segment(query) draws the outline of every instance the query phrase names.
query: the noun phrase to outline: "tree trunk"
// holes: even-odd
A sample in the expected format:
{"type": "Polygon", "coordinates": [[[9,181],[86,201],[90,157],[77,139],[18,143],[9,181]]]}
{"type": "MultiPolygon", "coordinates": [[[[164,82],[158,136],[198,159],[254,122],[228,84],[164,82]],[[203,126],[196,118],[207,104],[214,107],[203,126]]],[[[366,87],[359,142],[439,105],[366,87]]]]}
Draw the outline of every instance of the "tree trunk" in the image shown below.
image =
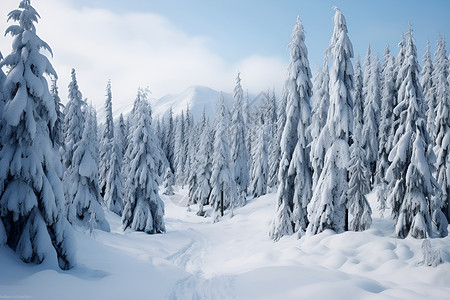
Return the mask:
{"type": "Polygon", "coordinates": [[[223,218],[224,214],[224,195],[223,186],[222,184],[221,195],[221,203],[220,201],[221,209],[221,215],[223,218]]]}

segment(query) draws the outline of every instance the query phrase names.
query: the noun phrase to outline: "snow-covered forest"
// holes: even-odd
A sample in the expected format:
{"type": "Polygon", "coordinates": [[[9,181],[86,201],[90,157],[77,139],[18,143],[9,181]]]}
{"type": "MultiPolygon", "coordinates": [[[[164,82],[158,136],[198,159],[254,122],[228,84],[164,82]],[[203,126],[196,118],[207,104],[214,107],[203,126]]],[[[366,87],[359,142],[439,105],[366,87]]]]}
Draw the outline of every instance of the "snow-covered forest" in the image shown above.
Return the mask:
{"type": "Polygon", "coordinates": [[[369,47],[363,58],[355,54],[344,14],[336,7],[329,46],[324,52],[323,66],[312,72],[308,58],[307,37],[300,16],[296,21],[288,47],[289,63],[281,97],[269,86],[261,101],[254,102],[245,87],[245,73],[236,73],[231,106],[223,94],[207,100],[215,107],[213,115],[204,105],[195,117],[189,102],[179,115],[170,107],[163,114],[153,115],[149,88],[138,88],[130,113],[113,115],[114,82],[105,81],[104,119],[97,118],[97,111],[83,93],[74,67],[68,87],[58,86],[58,71],[52,67],[52,48],[39,35],[39,15],[28,0],[21,0],[18,8],[7,15],[10,25],[5,33],[13,37],[12,50],[0,58],[0,298],[12,299],[22,296],[39,299],[243,299],[363,298],[442,299],[450,297],[450,241],[448,234],[450,215],[450,65],[445,36],[436,37],[436,51],[432,54],[429,43],[423,58],[418,57],[413,26],[400,33],[398,48],[387,45],[381,56],[369,47]],[[60,99],[59,90],[68,88],[68,99],[60,99]],[[50,287],[60,280],[61,289],[50,287]],[[63,290],[75,290],[69,296],[63,290]]]}

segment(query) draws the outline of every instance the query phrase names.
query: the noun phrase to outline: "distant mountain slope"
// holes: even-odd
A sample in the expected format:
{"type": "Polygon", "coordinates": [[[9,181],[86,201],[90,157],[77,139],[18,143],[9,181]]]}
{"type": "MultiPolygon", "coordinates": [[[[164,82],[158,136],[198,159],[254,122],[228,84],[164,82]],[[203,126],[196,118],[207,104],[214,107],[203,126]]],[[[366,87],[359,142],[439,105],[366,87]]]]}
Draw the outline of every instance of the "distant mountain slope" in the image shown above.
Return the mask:
{"type": "MultiPolygon", "coordinates": [[[[182,111],[186,111],[187,105],[189,105],[190,110],[196,121],[200,117],[204,107],[207,115],[212,119],[214,115],[215,108],[221,92],[204,86],[192,86],[178,94],[169,94],[158,99],[150,99],[152,109],[153,117],[162,117],[172,106],[174,116],[180,115],[182,111]]],[[[133,102],[122,104],[118,107],[115,106],[113,101],[113,115],[116,120],[122,112],[125,116],[132,110],[133,102]]],[[[250,106],[254,106],[258,105],[264,101],[264,96],[262,92],[256,96],[252,95],[249,96],[250,100],[249,101],[250,106]]],[[[225,102],[229,109],[231,109],[233,100],[233,96],[229,93],[222,92],[225,102]]],[[[104,107],[97,108],[98,116],[98,120],[102,123],[105,117],[104,107]]]]}

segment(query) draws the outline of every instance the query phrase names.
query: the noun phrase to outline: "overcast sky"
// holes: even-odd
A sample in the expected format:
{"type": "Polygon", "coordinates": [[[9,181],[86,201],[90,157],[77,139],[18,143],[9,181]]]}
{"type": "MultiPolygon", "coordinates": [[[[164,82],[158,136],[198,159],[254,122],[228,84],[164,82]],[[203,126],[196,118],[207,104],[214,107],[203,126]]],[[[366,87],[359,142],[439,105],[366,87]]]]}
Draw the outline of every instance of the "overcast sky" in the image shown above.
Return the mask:
{"type": "MultiPolygon", "coordinates": [[[[426,40],[430,39],[434,50],[434,44],[440,32],[450,37],[450,1],[443,0],[423,1],[410,0],[406,1],[395,0],[362,1],[358,0],[334,1],[325,0],[317,1],[287,0],[283,1],[264,1],[158,0],[154,1],[142,0],[115,1],[111,0],[32,0],[32,4],[38,11],[42,18],[37,27],[37,34],[53,48],[54,56],[52,62],[60,77],[59,83],[61,96],[65,102],[71,67],[76,68],[81,92],[98,107],[103,105],[107,80],[112,79],[113,95],[113,104],[116,108],[134,100],[137,87],[149,86],[153,97],[160,97],[168,93],[177,93],[192,85],[205,85],[215,89],[231,92],[234,86],[236,74],[240,70],[244,89],[256,94],[273,86],[280,93],[285,76],[288,59],[287,45],[290,40],[291,31],[299,14],[305,28],[310,63],[312,68],[322,64],[323,53],[327,46],[333,29],[333,5],[339,6],[347,21],[350,38],[357,53],[364,55],[368,44],[381,55],[387,42],[395,55],[401,34],[408,29],[408,21],[413,26],[420,57],[423,55],[426,40]]],[[[2,0],[0,7],[0,31],[4,32],[7,26],[6,19],[7,13],[18,6],[19,0],[2,0]]],[[[0,49],[4,56],[10,52],[12,39],[8,36],[0,39],[0,49]]]]}

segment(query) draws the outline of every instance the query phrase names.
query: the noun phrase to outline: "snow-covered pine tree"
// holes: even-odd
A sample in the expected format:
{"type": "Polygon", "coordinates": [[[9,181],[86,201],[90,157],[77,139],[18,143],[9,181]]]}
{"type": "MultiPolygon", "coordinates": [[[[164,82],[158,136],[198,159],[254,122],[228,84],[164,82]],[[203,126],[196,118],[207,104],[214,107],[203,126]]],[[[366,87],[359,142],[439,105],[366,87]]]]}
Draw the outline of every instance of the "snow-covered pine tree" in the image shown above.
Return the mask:
{"type": "MultiPolygon", "coordinates": [[[[437,115],[436,124],[436,141],[434,150],[437,156],[436,167],[437,169],[436,178],[442,190],[441,194],[433,199],[432,207],[436,212],[433,219],[441,225],[436,227],[445,229],[445,222],[440,221],[439,214],[437,210],[441,206],[448,220],[450,220],[450,174],[450,115],[450,90],[448,78],[449,78],[449,62],[447,56],[444,36],[440,36],[438,40],[436,51],[434,56],[435,60],[433,75],[433,87],[435,91],[437,104],[436,111],[437,115]]],[[[441,236],[446,233],[439,229],[441,236]]]]}
{"type": "MultiPolygon", "coordinates": [[[[385,76],[384,76],[387,65],[389,60],[392,56],[390,52],[389,44],[386,44],[383,55],[381,69],[380,73],[381,73],[380,81],[381,85],[381,95],[383,95],[384,82],[385,76]]],[[[381,108],[381,105],[380,106],[381,108]]]]}
{"type": "Polygon", "coordinates": [[[197,173],[195,169],[194,171],[195,166],[199,165],[200,163],[198,155],[199,149],[199,143],[198,139],[201,134],[201,125],[199,121],[194,127],[191,131],[191,133],[188,139],[189,141],[189,146],[187,160],[187,164],[191,166],[189,172],[185,172],[188,176],[187,181],[189,188],[188,196],[189,198],[188,205],[198,204],[197,203],[198,200],[195,195],[198,184],[197,179],[197,173]]]}
{"type": "Polygon", "coordinates": [[[313,181],[312,186],[314,190],[323,168],[324,161],[326,152],[330,145],[328,140],[320,139],[325,137],[325,135],[321,136],[320,134],[326,122],[330,102],[329,101],[329,80],[328,59],[328,55],[326,55],[324,61],[322,69],[318,70],[313,83],[313,91],[312,104],[313,108],[311,125],[310,130],[312,140],[311,145],[311,151],[310,158],[313,171],[313,181]]]}
{"type": "Polygon", "coordinates": [[[114,124],[112,110],[112,100],[111,81],[109,80],[106,87],[106,97],[105,104],[106,120],[100,142],[100,151],[99,174],[99,182],[100,192],[103,198],[104,197],[106,188],[106,181],[107,175],[111,166],[112,153],[114,150],[114,124]]]}
{"type": "Polygon", "coordinates": [[[234,179],[236,183],[238,198],[237,206],[241,206],[245,205],[246,197],[250,179],[249,172],[249,153],[247,153],[246,142],[246,130],[242,114],[242,103],[244,99],[243,90],[241,86],[241,82],[240,73],[238,73],[236,80],[236,85],[234,89],[234,94],[233,109],[231,123],[231,157],[234,169],[234,179]]]}
{"type": "MultiPolygon", "coordinates": [[[[366,158],[369,168],[370,180],[373,185],[374,181],[374,177],[376,169],[376,165],[378,150],[378,131],[380,115],[380,105],[381,101],[380,88],[380,74],[378,54],[376,52],[375,55],[370,56],[370,62],[369,69],[365,70],[365,74],[369,72],[367,86],[365,84],[362,90],[365,90],[364,95],[364,119],[362,132],[361,136],[362,140],[362,145],[366,152],[366,158]]],[[[363,79],[367,79],[365,75],[363,79]]],[[[368,51],[370,51],[370,47],[368,51]]]]}
{"type": "Polygon", "coordinates": [[[214,216],[215,220],[224,215],[224,211],[228,209],[232,209],[238,205],[236,186],[233,165],[231,159],[228,134],[229,118],[227,110],[225,106],[223,95],[221,93],[219,100],[218,106],[216,109],[216,116],[215,120],[216,126],[212,162],[211,177],[210,182],[212,189],[209,200],[210,204],[214,207],[214,216]]]}
{"type": "Polygon", "coordinates": [[[369,43],[366,53],[363,66],[364,67],[363,74],[363,95],[364,107],[366,104],[366,99],[369,93],[369,83],[371,78],[372,70],[371,66],[372,56],[370,44],[369,43]]]}
{"type": "Polygon", "coordinates": [[[67,168],[72,164],[72,160],[74,149],[75,144],[81,140],[84,128],[84,124],[85,122],[83,110],[85,109],[86,103],[82,98],[82,94],[79,90],[78,84],[76,78],[76,74],[75,69],[72,69],[71,74],[71,81],[68,86],[69,90],[68,97],[69,98],[64,111],[64,130],[65,150],[63,158],[65,168],[67,168]]]}
{"type": "MultiPolygon", "coordinates": [[[[277,110],[276,134],[274,139],[275,147],[274,152],[273,159],[270,160],[269,165],[270,174],[269,175],[268,182],[269,186],[274,187],[278,186],[278,173],[281,156],[281,140],[284,128],[286,121],[286,97],[283,96],[277,110]]],[[[283,95],[285,94],[283,91],[283,95]]]]}
{"type": "Polygon", "coordinates": [[[259,137],[255,146],[254,155],[253,159],[254,165],[252,172],[250,188],[251,195],[256,198],[266,194],[267,192],[267,180],[268,170],[267,137],[266,130],[268,130],[268,125],[262,125],[259,129],[259,137]]]}
{"type": "Polygon", "coordinates": [[[35,24],[40,16],[31,5],[29,0],[22,0],[18,8],[8,13],[8,20],[18,21],[20,25],[12,25],[5,31],[14,37],[11,53],[0,62],[0,67],[7,66],[9,70],[4,83],[4,95],[5,105],[1,123],[0,135],[1,139],[0,162],[0,243],[5,243],[18,254],[23,261],[39,263],[55,253],[48,248],[54,247],[60,269],[69,269],[75,265],[74,254],[75,250],[64,211],[64,200],[60,154],[54,145],[55,141],[51,139],[50,132],[54,127],[58,117],[53,99],[50,94],[44,74],[57,76],[49,60],[39,51],[46,50],[52,53],[49,45],[37,36],[35,24]]]}
{"type": "Polygon", "coordinates": [[[306,226],[306,206],[310,200],[312,183],[308,144],[310,139],[307,129],[311,122],[311,116],[310,99],[312,92],[311,74],[308,59],[303,26],[299,17],[292,32],[292,39],[289,45],[290,61],[288,68],[288,75],[285,83],[286,111],[286,121],[281,140],[281,158],[278,177],[279,183],[277,198],[277,210],[271,224],[270,237],[275,240],[279,240],[282,236],[292,234],[306,226]]]}
{"type": "MultiPolygon", "coordinates": [[[[63,112],[64,106],[61,102],[58,91],[57,82],[57,78],[53,76],[50,92],[55,104],[56,114],[57,112],[57,118],[53,130],[50,131],[50,135],[56,149],[63,151],[59,148],[64,148],[64,142],[63,127],[64,117],[63,112]]],[[[0,81],[1,83],[1,78],[0,81]]]]}
{"type": "Polygon", "coordinates": [[[436,108],[437,104],[436,99],[435,92],[433,88],[433,65],[431,57],[430,47],[430,43],[431,42],[427,41],[426,51],[423,57],[423,67],[420,74],[420,83],[427,108],[426,107],[427,127],[431,140],[434,141],[436,136],[436,108]]]}
{"type": "Polygon", "coordinates": [[[195,153],[190,153],[195,151],[196,146],[198,146],[198,133],[193,133],[195,125],[193,116],[190,110],[189,102],[186,109],[184,129],[184,152],[185,150],[184,158],[184,162],[183,178],[184,182],[182,183],[187,183],[188,179],[192,172],[193,167],[195,163],[195,153]],[[190,145],[194,143],[197,145],[190,145]]]}
{"type": "Polygon", "coordinates": [[[353,124],[352,99],[351,91],[353,90],[353,69],[351,61],[353,54],[353,47],[348,37],[346,21],[340,10],[335,8],[336,12],[334,17],[335,27],[330,43],[329,52],[333,61],[330,71],[330,105],[325,126],[321,133],[331,146],[327,151],[325,158],[324,167],[313,193],[313,197],[308,207],[309,231],[316,235],[326,229],[331,229],[337,232],[341,232],[348,229],[347,196],[347,170],[349,159],[349,145],[353,124]]]}
{"type": "Polygon", "coordinates": [[[96,228],[106,231],[110,231],[110,227],[105,218],[101,204],[103,200],[101,196],[98,181],[98,163],[96,160],[96,145],[97,141],[95,137],[94,114],[94,110],[90,105],[85,112],[85,121],[82,139],[74,145],[72,161],[64,175],[65,191],[66,199],[68,207],[68,220],[74,225],[78,225],[87,228],[92,225],[96,228]],[[92,218],[96,221],[92,222],[92,218]]]}
{"type": "Polygon", "coordinates": [[[122,221],[124,229],[130,228],[137,231],[143,231],[150,234],[165,232],[164,213],[164,204],[160,198],[158,193],[157,174],[157,169],[160,159],[160,150],[157,145],[157,140],[151,126],[151,113],[150,105],[147,99],[147,94],[146,90],[139,89],[131,115],[129,142],[126,153],[126,160],[128,163],[124,168],[125,185],[124,198],[124,209],[122,215],[122,221]]]}
{"type": "Polygon", "coordinates": [[[413,35],[410,28],[406,47],[405,58],[397,78],[403,78],[398,91],[398,103],[394,110],[403,122],[400,122],[395,135],[397,141],[389,155],[391,164],[386,173],[386,180],[391,183],[391,192],[387,200],[390,204],[393,216],[396,221],[395,233],[397,237],[404,238],[409,234],[415,238],[426,238],[431,232],[431,218],[429,209],[430,201],[438,185],[433,177],[435,157],[430,142],[426,126],[426,121],[424,111],[424,101],[422,91],[419,82],[419,65],[417,61],[417,52],[413,35]]]}
{"type": "Polygon", "coordinates": [[[114,137],[112,141],[112,150],[111,155],[109,161],[110,165],[107,172],[106,177],[106,181],[104,201],[108,209],[119,215],[123,214],[122,213],[123,207],[123,193],[124,181],[122,173],[123,155],[122,149],[123,145],[123,139],[122,134],[119,129],[118,131],[115,131],[114,137]]]}
{"type": "Polygon", "coordinates": [[[173,110],[171,106],[168,112],[168,114],[166,119],[166,123],[164,125],[165,128],[164,133],[164,139],[163,150],[170,166],[171,170],[174,170],[174,148],[175,134],[174,129],[173,110]]]}
{"type": "Polygon", "coordinates": [[[354,137],[357,135],[360,140],[359,143],[362,143],[361,137],[363,128],[364,120],[364,109],[363,86],[363,78],[360,61],[360,56],[358,55],[355,62],[354,71],[354,89],[352,94],[354,105],[353,109],[354,123],[353,130],[357,129],[360,130],[358,133],[354,132],[354,137]]]}
{"type": "Polygon", "coordinates": [[[277,102],[274,89],[272,91],[268,104],[267,110],[268,128],[268,132],[267,136],[268,140],[268,163],[267,184],[269,188],[274,188],[277,183],[276,177],[277,178],[279,155],[279,144],[277,140],[277,102]]]}
{"type": "Polygon", "coordinates": [[[127,138],[128,134],[127,130],[127,126],[124,119],[122,112],[119,117],[118,123],[116,126],[115,134],[115,138],[117,141],[122,153],[122,158],[124,155],[126,150],[127,144],[127,138]]]}
{"type": "Polygon", "coordinates": [[[175,119],[175,130],[174,139],[175,137],[174,146],[174,165],[175,173],[174,171],[175,178],[175,182],[178,184],[183,185],[185,181],[184,175],[186,159],[186,150],[185,127],[185,121],[184,112],[183,110],[181,116],[177,116],[175,119]]]}
{"type": "Polygon", "coordinates": [[[394,75],[395,61],[394,57],[391,55],[386,58],[387,60],[383,73],[383,91],[381,103],[381,110],[379,131],[378,135],[379,139],[378,160],[377,161],[375,180],[375,184],[377,187],[377,194],[378,208],[382,216],[386,207],[387,187],[388,183],[386,180],[386,172],[390,165],[389,158],[389,154],[393,146],[393,137],[395,133],[393,125],[393,106],[395,102],[395,79],[394,75]]]}
{"type": "MultiPolygon", "coordinates": [[[[363,103],[361,95],[355,90],[353,101],[353,113],[354,117],[353,126],[353,143],[350,148],[351,155],[348,167],[349,171],[349,179],[347,195],[349,212],[353,217],[349,227],[354,231],[363,231],[369,228],[372,222],[371,214],[372,212],[369,204],[366,198],[366,194],[370,193],[370,175],[366,158],[366,153],[361,144],[361,138],[363,115],[363,103]]],[[[356,83],[360,78],[361,71],[358,57],[355,67],[355,87],[361,83],[356,83]]]]}
{"type": "Polygon", "coordinates": [[[174,195],[173,184],[174,186],[175,181],[174,176],[170,168],[167,168],[165,173],[163,185],[164,189],[163,190],[163,194],[166,195],[174,195]]]}
{"type": "Polygon", "coordinates": [[[208,204],[209,199],[212,188],[210,182],[212,165],[212,161],[213,145],[211,137],[212,137],[211,129],[204,108],[203,112],[202,117],[199,123],[200,132],[200,139],[199,143],[198,152],[194,155],[197,157],[197,161],[192,172],[196,174],[196,179],[197,183],[195,187],[195,190],[192,196],[198,204],[199,208],[198,215],[204,215],[203,207],[208,204]]]}

